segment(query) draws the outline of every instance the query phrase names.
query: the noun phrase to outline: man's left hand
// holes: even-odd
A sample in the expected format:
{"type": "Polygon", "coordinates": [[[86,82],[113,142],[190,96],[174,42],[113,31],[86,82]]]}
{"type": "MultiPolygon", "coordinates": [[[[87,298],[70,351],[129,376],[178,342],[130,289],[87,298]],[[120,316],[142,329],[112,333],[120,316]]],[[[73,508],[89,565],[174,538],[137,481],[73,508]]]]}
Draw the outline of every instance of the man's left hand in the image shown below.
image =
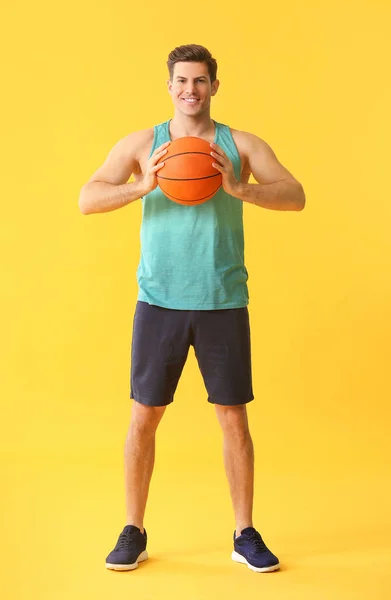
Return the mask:
{"type": "Polygon", "coordinates": [[[213,163],[213,167],[217,169],[222,175],[222,185],[225,192],[235,197],[235,191],[237,190],[240,183],[237,179],[234,172],[233,164],[222,149],[218,145],[214,143],[209,143],[212,149],[211,156],[217,161],[213,163]]]}

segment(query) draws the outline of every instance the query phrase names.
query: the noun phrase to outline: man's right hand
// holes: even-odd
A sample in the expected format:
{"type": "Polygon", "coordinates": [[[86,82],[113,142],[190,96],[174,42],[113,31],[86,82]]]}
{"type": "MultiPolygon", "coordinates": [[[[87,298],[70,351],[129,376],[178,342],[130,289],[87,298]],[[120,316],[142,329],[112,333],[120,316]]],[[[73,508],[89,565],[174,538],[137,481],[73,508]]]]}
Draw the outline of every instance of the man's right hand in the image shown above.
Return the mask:
{"type": "Polygon", "coordinates": [[[165,163],[161,162],[157,164],[160,159],[167,153],[167,147],[172,142],[166,142],[156,149],[151,156],[147,162],[146,167],[146,171],[144,176],[140,183],[140,187],[142,190],[142,196],[145,196],[157,187],[157,182],[156,173],[163,167],[165,163]]]}

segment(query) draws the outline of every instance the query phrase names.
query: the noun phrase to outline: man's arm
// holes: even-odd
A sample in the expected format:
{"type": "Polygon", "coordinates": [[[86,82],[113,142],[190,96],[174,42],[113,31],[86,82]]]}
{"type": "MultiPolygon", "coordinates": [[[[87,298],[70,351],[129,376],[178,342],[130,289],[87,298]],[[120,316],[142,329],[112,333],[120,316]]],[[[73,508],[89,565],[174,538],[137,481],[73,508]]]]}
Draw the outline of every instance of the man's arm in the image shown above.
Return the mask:
{"type": "Polygon", "coordinates": [[[127,183],[133,172],[140,173],[139,158],[142,151],[148,144],[152,144],[153,138],[153,129],[136,132],[120,140],[110,151],[103,165],[95,172],[91,178],[81,189],[79,199],[79,209],[84,214],[103,213],[112,211],[122,207],[140,198],[156,187],[156,173],[165,163],[155,164],[164,155],[165,151],[163,145],[155,151],[147,162],[146,171],[143,177],[138,177],[135,182],[127,183]]]}
{"type": "Polygon", "coordinates": [[[277,159],[273,151],[268,144],[256,136],[245,132],[234,131],[233,136],[239,152],[247,162],[252,174],[258,183],[254,184],[239,182],[234,175],[232,164],[221,149],[212,148],[221,156],[214,155],[222,167],[223,185],[227,192],[243,201],[251,203],[269,209],[287,211],[302,211],[305,205],[305,194],[302,186],[293,176],[277,159]]]}

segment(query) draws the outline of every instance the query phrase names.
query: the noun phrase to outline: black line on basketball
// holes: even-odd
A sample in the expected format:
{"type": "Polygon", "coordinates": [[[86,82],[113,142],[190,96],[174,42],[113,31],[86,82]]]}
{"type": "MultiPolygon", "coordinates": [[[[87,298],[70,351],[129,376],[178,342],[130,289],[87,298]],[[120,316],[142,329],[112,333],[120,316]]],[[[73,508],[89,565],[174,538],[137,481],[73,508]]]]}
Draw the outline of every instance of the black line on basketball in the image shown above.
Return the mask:
{"type": "MultiPolygon", "coordinates": [[[[180,200],[182,202],[197,202],[206,198],[211,197],[217,192],[220,187],[220,184],[212,193],[202,198],[194,199],[196,200],[191,200],[187,201],[180,198],[177,198],[173,196],[170,194],[170,196],[176,200],[180,200]]],[[[164,190],[162,190],[163,192],[164,194],[164,190]]]]}
{"type": "Polygon", "coordinates": [[[219,173],[217,173],[213,175],[195,178],[173,178],[163,177],[157,174],[157,177],[160,179],[172,181],[196,181],[206,179],[213,178],[222,174],[218,172],[219,173]]]}
{"type": "Polygon", "coordinates": [[[177,154],[170,156],[166,158],[162,157],[164,158],[164,162],[177,156],[179,156],[187,154],[197,154],[209,156],[212,160],[212,156],[208,153],[199,151],[193,151],[189,152],[187,151],[185,152],[177,153],[177,154]]]}

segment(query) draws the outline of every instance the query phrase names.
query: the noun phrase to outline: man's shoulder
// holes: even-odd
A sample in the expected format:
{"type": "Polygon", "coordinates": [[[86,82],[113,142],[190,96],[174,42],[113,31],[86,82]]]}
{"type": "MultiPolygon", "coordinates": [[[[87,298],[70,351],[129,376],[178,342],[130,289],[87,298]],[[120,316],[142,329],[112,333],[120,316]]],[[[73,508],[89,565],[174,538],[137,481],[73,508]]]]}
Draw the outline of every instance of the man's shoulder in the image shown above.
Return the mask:
{"type": "Polygon", "coordinates": [[[255,151],[262,154],[270,152],[271,149],[269,145],[265,140],[254,134],[249,132],[237,130],[230,127],[233,139],[238,148],[239,152],[247,155],[251,152],[255,151]]]}
{"type": "Polygon", "coordinates": [[[230,131],[236,143],[237,142],[248,145],[248,144],[261,143],[267,143],[258,136],[252,133],[246,131],[234,129],[235,128],[230,127],[230,131]]]}
{"type": "Polygon", "coordinates": [[[118,143],[123,154],[136,159],[137,160],[145,154],[152,145],[154,137],[154,127],[136,131],[129,133],[120,139],[118,143]]]}
{"type": "Polygon", "coordinates": [[[154,126],[149,128],[140,130],[132,132],[126,135],[123,139],[125,144],[138,145],[142,145],[149,142],[153,140],[154,136],[154,126]]]}

